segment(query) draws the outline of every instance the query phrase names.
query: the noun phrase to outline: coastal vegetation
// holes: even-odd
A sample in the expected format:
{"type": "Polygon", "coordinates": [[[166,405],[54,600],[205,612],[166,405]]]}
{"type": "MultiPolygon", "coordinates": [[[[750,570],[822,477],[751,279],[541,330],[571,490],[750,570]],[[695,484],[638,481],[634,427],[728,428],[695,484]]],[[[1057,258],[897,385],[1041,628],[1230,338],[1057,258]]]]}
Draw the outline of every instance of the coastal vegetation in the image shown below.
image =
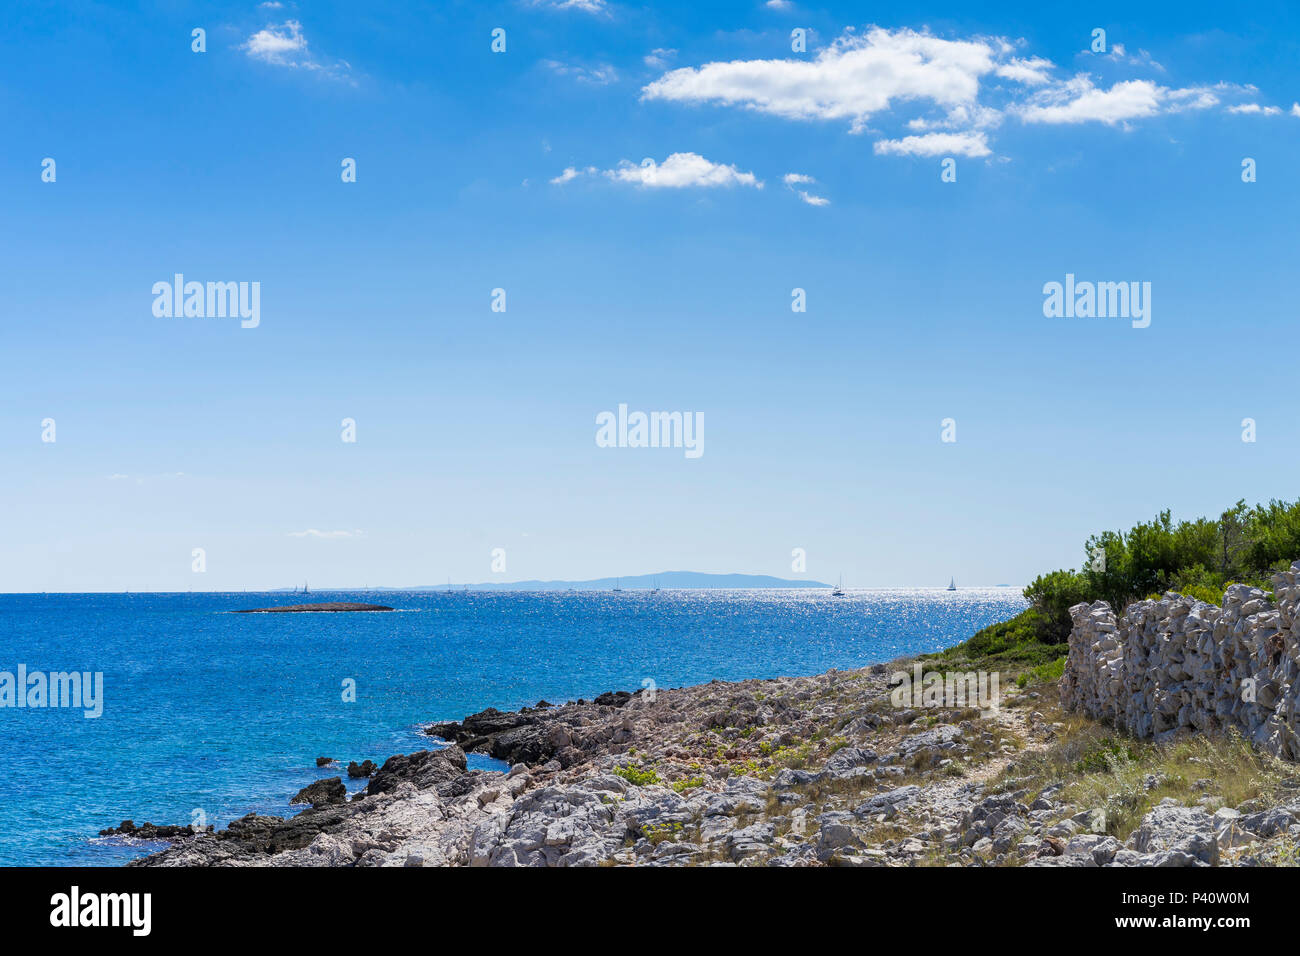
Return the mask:
{"type": "Polygon", "coordinates": [[[1022,592],[1031,606],[1015,617],[982,629],[965,642],[922,659],[930,666],[947,670],[978,669],[1009,671],[1020,686],[1060,679],[1066,644],[1072,625],[1068,609],[1078,603],[1105,600],[1119,613],[1127,603],[1173,591],[1218,605],[1227,587],[1238,582],[1271,591],[1270,575],[1288,568],[1300,551],[1300,502],[1275,501],[1250,507],[1241,499],[1217,517],[1175,521],[1168,510],[1125,531],[1104,531],[1086,540],[1084,568],[1055,570],[1038,576],[1022,592]]]}
{"type": "Polygon", "coordinates": [[[1132,601],[1176,590],[1217,604],[1228,585],[1241,583],[1271,590],[1270,575],[1287,569],[1300,551],[1300,502],[1273,501],[1251,507],[1241,500],[1214,518],[1199,518],[1174,522],[1168,510],[1125,531],[1102,531],[1086,541],[1086,561],[1082,570],[1060,570],[1039,576],[1024,590],[1025,597],[1039,613],[1038,625],[1042,641],[1063,644],[1070,631],[1069,607],[1082,601],[1106,600],[1117,613],[1132,601]]]}

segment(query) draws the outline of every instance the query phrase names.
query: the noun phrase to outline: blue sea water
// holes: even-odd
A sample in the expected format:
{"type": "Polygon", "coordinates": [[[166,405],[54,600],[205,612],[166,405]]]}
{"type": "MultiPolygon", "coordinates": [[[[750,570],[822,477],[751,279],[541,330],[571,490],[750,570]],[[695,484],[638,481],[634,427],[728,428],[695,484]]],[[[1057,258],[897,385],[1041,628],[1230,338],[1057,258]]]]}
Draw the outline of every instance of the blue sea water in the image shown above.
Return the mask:
{"type": "MultiPolygon", "coordinates": [[[[288,799],[306,784],[341,771],[315,768],[315,757],[377,760],[431,746],[420,725],[464,716],[490,706],[511,710],[544,698],[553,703],[642,686],[646,678],[662,689],[707,681],[812,674],[834,667],[849,668],[949,646],[1025,607],[1018,589],[872,590],[833,599],[825,590],[558,592],[314,592],[307,601],[371,601],[396,607],[398,613],[234,614],[235,609],[302,602],[301,595],[237,593],[0,595],[0,671],[102,671],[104,714],[87,720],[79,709],[0,709],[0,865],[117,865],[159,847],[95,835],[118,822],[191,823],[196,810],[218,827],[250,811],[291,815],[288,799]],[[347,680],[355,681],[356,702],[343,700],[347,680]]],[[[471,757],[472,767],[500,766],[486,757],[471,757]]]]}

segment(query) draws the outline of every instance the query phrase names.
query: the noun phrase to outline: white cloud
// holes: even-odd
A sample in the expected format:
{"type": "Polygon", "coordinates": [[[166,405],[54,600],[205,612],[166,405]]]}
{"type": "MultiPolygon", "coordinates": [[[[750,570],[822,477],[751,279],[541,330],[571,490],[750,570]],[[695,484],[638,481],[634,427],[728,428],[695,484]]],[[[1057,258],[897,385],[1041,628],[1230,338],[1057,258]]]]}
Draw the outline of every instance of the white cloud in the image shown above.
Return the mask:
{"type": "Polygon", "coordinates": [[[656,69],[661,69],[665,67],[669,61],[676,56],[677,50],[666,48],[656,48],[644,57],[643,60],[646,65],[656,69]]]}
{"type": "Polygon", "coordinates": [[[815,178],[806,174],[794,173],[788,173],[783,176],[783,182],[807,204],[818,207],[830,205],[830,201],[823,197],[815,195],[805,190],[796,188],[798,186],[816,183],[815,178]]]}
{"type": "Polygon", "coordinates": [[[344,530],[332,531],[322,531],[312,528],[302,531],[294,532],[290,532],[288,536],[301,538],[308,537],[327,539],[358,537],[363,535],[362,530],[348,531],[344,530]]]}
{"type": "Polygon", "coordinates": [[[1048,82],[1050,78],[1050,71],[1055,68],[1051,61],[1037,57],[1026,59],[1013,59],[997,67],[994,72],[1000,77],[1031,86],[1041,85],[1048,82]]]}
{"type": "Polygon", "coordinates": [[[532,6],[556,10],[575,10],[595,14],[607,13],[607,6],[604,0],[531,0],[532,6]]]}
{"type": "Polygon", "coordinates": [[[567,183],[583,175],[591,175],[599,172],[593,165],[581,170],[571,166],[564,169],[561,174],[549,180],[551,184],[562,184],[567,183]]]}
{"type": "Polygon", "coordinates": [[[325,75],[336,77],[346,76],[350,71],[350,65],[342,61],[331,64],[324,63],[311,52],[299,21],[287,20],[280,25],[270,25],[252,34],[241,47],[249,57],[273,65],[317,71],[325,75]]]}
{"type": "Polygon", "coordinates": [[[567,64],[553,60],[544,60],[542,64],[557,75],[575,78],[578,82],[596,85],[606,85],[617,81],[618,77],[617,71],[612,65],[602,64],[592,67],[585,67],[577,65],[567,64]]]}
{"type": "MultiPolygon", "coordinates": [[[[1279,115],[1283,112],[1279,107],[1273,106],[1264,107],[1257,103],[1252,102],[1228,107],[1228,113],[1241,114],[1279,115]]],[[[1293,106],[1293,114],[1296,112],[1293,106]]]]}
{"type": "Polygon", "coordinates": [[[602,175],[614,181],[652,188],[718,187],[746,186],[761,189],[764,184],[750,172],[742,172],[733,165],[714,163],[693,152],[670,154],[661,164],[648,157],[638,165],[624,159],[617,167],[603,171],[591,166],[581,170],[570,166],[549,182],[556,184],[567,183],[583,175],[602,175]]]}
{"type": "Polygon", "coordinates": [[[1091,78],[1081,76],[1043,92],[1030,103],[1019,107],[1015,110],[1025,122],[1034,123],[1065,124],[1091,122],[1113,124],[1156,115],[1160,110],[1162,101],[1169,91],[1148,80],[1132,80],[1115,83],[1108,91],[1094,87],[1091,78]]]}
{"type": "Polygon", "coordinates": [[[927,100],[948,108],[977,101],[981,77],[995,70],[997,53],[988,42],[947,40],[905,29],[894,32],[874,27],[863,37],[849,32],[811,60],[757,60],[708,63],[700,67],[673,70],[643,88],[643,99],[742,106],[761,112],[794,119],[849,120],[854,131],[862,131],[871,115],[889,109],[895,100],[927,100]]]}
{"type": "Polygon", "coordinates": [[[672,153],[661,164],[648,157],[638,165],[625,160],[617,168],[605,171],[605,175],[615,181],[653,188],[716,187],[730,187],[738,185],[759,188],[764,184],[750,172],[741,172],[733,165],[714,163],[694,152],[672,153]]]}
{"type": "MultiPolygon", "coordinates": [[[[874,147],[878,154],[928,156],[949,153],[971,156],[990,156],[990,133],[1012,115],[1027,124],[1098,124],[1123,127],[1153,117],[1227,106],[1232,112],[1276,115],[1280,109],[1239,101],[1259,95],[1254,87],[1229,83],[1170,87],[1146,78],[1118,79],[1105,86],[1087,72],[1062,80],[1053,61],[1025,53],[1026,41],[984,36],[949,39],[910,29],[890,30],[872,26],[859,33],[851,29],[812,58],[717,61],[668,71],[642,88],[642,100],[740,108],[793,120],[845,120],[854,134],[889,123],[916,133],[900,138],[887,134],[874,147]]],[[[1103,58],[1110,64],[1164,71],[1145,50],[1130,56],[1119,43],[1103,58]]]]}
{"type": "Polygon", "coordinates": [[[1290,111],[1290,115],[1297,117],[1300,117],[1300,102],[1293,102],[1293,105],[1290,111]]]}
{"type": "Polygon", "coordinates": [[[278,26],[269,26],[253,34],[243,46],[249,56],[269,62],[286,65],[298,65],[288,61],[297,54],[307,54],[308,45],[299,22],[295,20],[289,20],[278,26]]]}
{"type": "Polygon", "coordinates": [[[971,157],[982,157],[990,154],[986,133],[979,131],[966,132],[938,132],[909,136],[898,139],[877,141],[872,148],[877,155],[893,155],[916,156],[960,155],[971,157]]]}
{"type": "Polygon", "coordinates": [[[787,12],[793,9],[793,3],[788,0],[766,0],[765,5],[768,8],[783,12],[787,12]]]}

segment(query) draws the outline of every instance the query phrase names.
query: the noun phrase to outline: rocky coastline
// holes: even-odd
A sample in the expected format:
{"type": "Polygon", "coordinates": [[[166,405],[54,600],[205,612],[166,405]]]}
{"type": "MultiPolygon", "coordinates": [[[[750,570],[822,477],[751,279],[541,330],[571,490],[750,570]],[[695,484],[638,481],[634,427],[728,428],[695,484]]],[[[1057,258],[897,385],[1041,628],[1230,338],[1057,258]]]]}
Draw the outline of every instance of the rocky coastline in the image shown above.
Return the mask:
{"type": "MultiPolygon", "coordinates": [[[[898,662],[810,676],[619,693],[554,706],[544,701],[511,713],[489,709],[456,721],[428,725],[431,748],[369,764],[349,763],[350,775],[369,778],[364,789],[350,798],[340,776],[324,777],[292,799],[308,808],[289,818],[249,814],[221,830],[173,829],[169,848],[132,862],[132,866],[463,866],[722,865],[811,866],[1022,865],[1033,866],[1214,865],[1261,862],[1281,841],[1300,835],[1300,792],[1293,808],[1256,800],[1235,807],[1158,797],[1164,784],[1155,773],[1145,783],[1151,808],[1121,827],[1105,799],[1091,800],[1070,775],[1084,736],[1102,730],[1061,709],[1055,684],[1005,689],[997,709],[897,706],[890,679],[907,665],[898,662]],[[466,752],[486,753],[510,764],[509,772],[468,770],[466,752]]],[[[324,773],[339,764],[319,757],[324,773]]]]}

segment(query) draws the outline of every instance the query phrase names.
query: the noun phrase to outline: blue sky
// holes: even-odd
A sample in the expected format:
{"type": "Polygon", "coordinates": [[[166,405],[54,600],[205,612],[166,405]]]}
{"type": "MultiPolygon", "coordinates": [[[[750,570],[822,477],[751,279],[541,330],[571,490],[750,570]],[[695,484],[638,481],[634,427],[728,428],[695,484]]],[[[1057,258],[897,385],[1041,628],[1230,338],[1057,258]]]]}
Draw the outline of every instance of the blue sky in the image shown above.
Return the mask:
{"type": "Polygon", "coordinates": [[[0,13],[4,287],[0,364],[0,589],[14,591],[364,586],[637,574],[668,569],[792,574],[791,549],[807,550],[807,576],[861,586],[1023,583],[1041,570],[1080,564],[1085,536],[1173,509],[1178,517],[1214,513],[1239,498],[1294,497],[1299,425],[1288,403],[1296,313],[1292,288],[1300,118],[1296,12],[1267,5],[1043,5],[1011,12],[897,4],[872,22],[858,5],[584,3],[32,4],[0,13]],[[1042,286],[1070,272],[1081,280],[1151,282],[1152,324],[1140,330],[1122,318],[1044,318],[1042,286]],[[154,316],[152,286],[180,271],[190,280],[260,282],[260,325],[244,329],[237,319],[154,316]],[[677,448],[597,448],[594,417],[618,408],[702,413],[705,454],[691,461],[677,448]],[[343,158],[356,159],[357,182],[340,181],[343,158]],[[1257,442],[1241,441],[1244,417],[1257,420],[1257,442]],[[791,312],[793,288],[806,290],[807,312],[791,312]],[[357,442],[341,441],[342,419],[357,421],[357,442]],[[941,442],[942,419],[956,419],[956,442],[941,442]],[[957,182],[940,181],[943,159],[956,160],[957,182]],[[206,52],[191,52],[192,29],[206,30],[206,52]],[[491,549],[505,548],[506,571],[492,572],[491,549]],[[791,51],[793,29],[807,30],[806,52],[791,51]],[[192,549],[205,549],[206,573],[192,572],[192,549]],[[1241,181],[1245,157],[1256,160],[1257,182],[1241,181]],[[494,288],[506,289],[506,312],[490,309],[494,288]],[[505,53],[490,50],[494,28],[506,30],[505,53]],[[44,418],[56,420],[56,442],[41,441],[44,418]],[[1106,53],[1092,52],[1094,29],[1106,30],[1106,53]]]}

